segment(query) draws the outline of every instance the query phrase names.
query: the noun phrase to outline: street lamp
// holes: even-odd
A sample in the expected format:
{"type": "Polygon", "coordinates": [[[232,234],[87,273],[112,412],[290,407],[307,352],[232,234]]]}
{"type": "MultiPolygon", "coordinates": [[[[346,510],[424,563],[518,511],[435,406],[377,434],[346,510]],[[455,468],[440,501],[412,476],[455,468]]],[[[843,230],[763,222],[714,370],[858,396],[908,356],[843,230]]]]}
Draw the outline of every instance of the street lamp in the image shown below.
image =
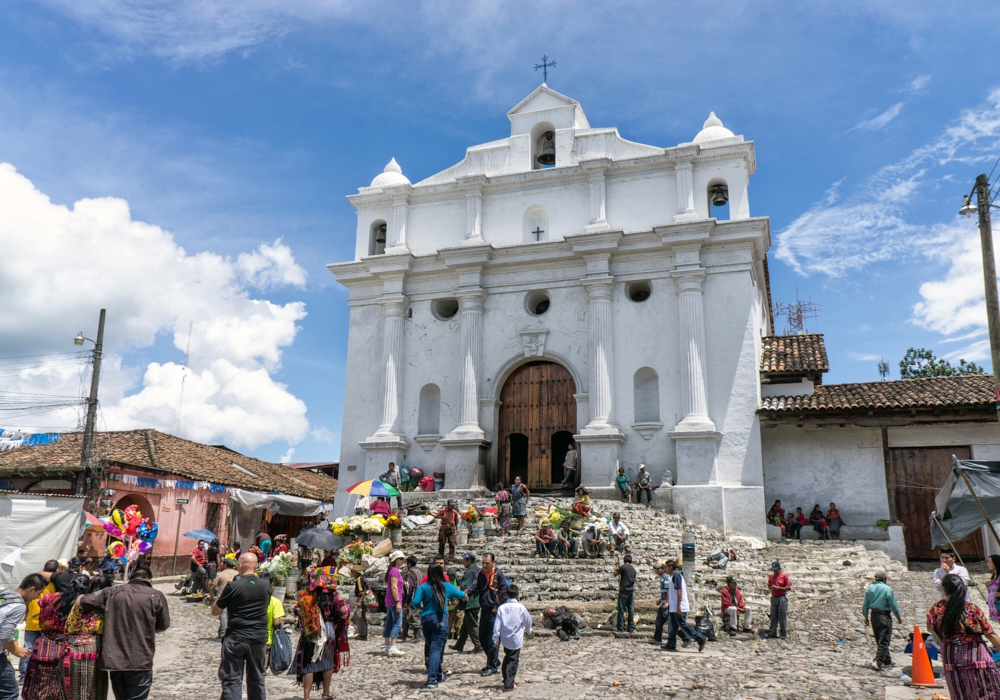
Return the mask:
{"type": "Polygon", "coordinates": [[[96,342],[83,336],[82,331],[72,340],[76,346],[82,346],[84,343],[84,341],[89,341],[96,344],[96,342]]]}
{"type": "Polygon", "coordinates": [[[969,195],[965,195],[963,198],[963,205],[959,211],[959,215],[963,215],[967,218],[971,218],[972,214],[977,212],[977,207],[973,204],[969,195]]]}

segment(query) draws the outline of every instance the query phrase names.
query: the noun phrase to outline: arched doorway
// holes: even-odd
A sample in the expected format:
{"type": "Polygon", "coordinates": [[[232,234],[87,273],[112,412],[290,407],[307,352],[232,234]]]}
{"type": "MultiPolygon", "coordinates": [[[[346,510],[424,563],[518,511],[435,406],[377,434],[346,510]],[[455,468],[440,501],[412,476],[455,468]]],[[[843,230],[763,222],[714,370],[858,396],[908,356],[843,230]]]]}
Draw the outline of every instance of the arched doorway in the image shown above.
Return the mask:
{"type": "Polygon", "coordinates": [[[114,508],[124,510],[131,505],[135,505],[144,518],[149,518],[151,523],[157,520],[155,512],[149,501],[142,494],[129,494],[122,497],[115,503],[114,508]]]}
{"type": "Polygon", "coordinates": [[[531,488],[550,488],[558,485],[562,477],[562,464],[569,441],[576,428],[575,383],[569,371],[561,365],[551,361],[538,361],[519,366],[506,380],[500,394],[499,437],[498,460],[500,480],[509,485],[515,476],[520,476],[531,488]]]}

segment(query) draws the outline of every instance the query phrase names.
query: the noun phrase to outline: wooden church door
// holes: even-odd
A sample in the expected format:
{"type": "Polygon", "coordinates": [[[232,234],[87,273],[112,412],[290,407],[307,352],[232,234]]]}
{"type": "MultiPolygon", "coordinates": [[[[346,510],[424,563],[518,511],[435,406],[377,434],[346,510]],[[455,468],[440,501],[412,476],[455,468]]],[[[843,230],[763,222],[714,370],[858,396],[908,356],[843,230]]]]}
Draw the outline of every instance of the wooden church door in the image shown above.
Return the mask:
{"type": "Polygon", "coordinates": [[[508,486],[515,476],[520,476],[530,488],[548,488],[558,485],[562,477],[562,465],[570,436],[576,432],[576,403],[574,398],[575,384],[569,371],[557,363],[545,361],[528,363],[516,369],[505,382],[500,395],[500,407],[498,457],[499,477],[508,486]]]}

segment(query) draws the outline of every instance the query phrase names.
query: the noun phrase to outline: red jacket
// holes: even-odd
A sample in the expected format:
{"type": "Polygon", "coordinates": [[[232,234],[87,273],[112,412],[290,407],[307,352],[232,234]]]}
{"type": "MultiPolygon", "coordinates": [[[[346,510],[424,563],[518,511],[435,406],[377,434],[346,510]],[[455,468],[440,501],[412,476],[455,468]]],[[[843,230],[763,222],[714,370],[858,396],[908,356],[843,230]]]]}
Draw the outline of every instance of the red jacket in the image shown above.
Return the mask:
{"type": "Polygon", "coordinates": [[[742,595],[738,588],[734,591],[731,591],[727,586],[722,588],[721,595],[722,612],[724,616],[728,608],[734,606],[739,609],[744,608],[744,604],[742,595]]]}

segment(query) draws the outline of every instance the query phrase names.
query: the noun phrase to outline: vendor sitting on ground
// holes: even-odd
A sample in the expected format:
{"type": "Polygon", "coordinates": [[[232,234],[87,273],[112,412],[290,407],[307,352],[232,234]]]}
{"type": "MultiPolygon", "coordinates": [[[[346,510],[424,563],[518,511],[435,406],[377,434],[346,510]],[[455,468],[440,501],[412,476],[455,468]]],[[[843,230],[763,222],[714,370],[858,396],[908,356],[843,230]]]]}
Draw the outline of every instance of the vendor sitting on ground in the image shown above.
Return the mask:
{"type": "Polygon", "coordinates": [[[784,519],[785,511],[782,507],[780,500],[776,500],[770,509],[768,510],[766,518],[768,523],[774,523],[775,516],[784,519]]]}
{"type": "Polygon", "coordinates": [[[555,556],[556,541],[556,537],[555,533],[550,526],[550,521],[547,519],[541,521],[540,526],[534,535],[536,550],[534,557],[544,557],[555,556]]]}
{"type": "Polygon", "coordinates": [[[583,548],[584,554],[589,557],[603,557],[606,544],[605,540],[601,539],[600,532],[594,524],[589,524],[582,535],[583,548]]]}
{"type": "Polygon", "coordinates": [[[550,607],[543,611],[543,625],[548,629],[555,630],[562,641],[569,641],[570,638],[579,639],[579,633],[578,631],[580,623],[572,612],[566,606],[558,606],[554,608],[550,607]]]}
{"type": "Polygon", "coordinates": [[[632,493],[630,480],[623,467],[619,467],[618,472],[615,478],[617,488],[619,489],[623,501],[632,502],[632,493]]]}
{"type": "Polygon", "coordinates": [[[730,576],[726,578],[726,586],[721,589],[721,604],[724,623],[728,623],[729,636],[736,636],[739,631],[739,616],[743,615],[743,631],[752,631],[752,614],[750,608],[745,605],[741,592],[734,577],[730,576]]]}
{"type": "Polygon", "coordinates": [[[371,505],[370,511],[374,515],[380,515],[387,517],[393,513],[388,499],[380,497],[377,497],[371,505]]]}
{"type": "Polygon", "coordinates": [[[588,490],[582,486],[576,488],[576,495],[572,507],[573,512],[584,517],[589,517],[591,510],[591,501],[588,490]]]}
{"type": "Polygon", "coordinates": [[[613,513],[612,520],[609,524],[609,529],[610,551],[615,551],[624,548],[626,552],[631,551],[628,540],[629,534],[629,530],[626,524],[621,521],[621,517],[619,513],[613,513]]]}
{"type": "Polygon", "coordinates": [[[569,520],[563,520],[560,531],[557,534],[557,543],[556,548],[559,556],[566,557],[577,557],[579,552],[579,532],[572,529],[569,520]]]}

